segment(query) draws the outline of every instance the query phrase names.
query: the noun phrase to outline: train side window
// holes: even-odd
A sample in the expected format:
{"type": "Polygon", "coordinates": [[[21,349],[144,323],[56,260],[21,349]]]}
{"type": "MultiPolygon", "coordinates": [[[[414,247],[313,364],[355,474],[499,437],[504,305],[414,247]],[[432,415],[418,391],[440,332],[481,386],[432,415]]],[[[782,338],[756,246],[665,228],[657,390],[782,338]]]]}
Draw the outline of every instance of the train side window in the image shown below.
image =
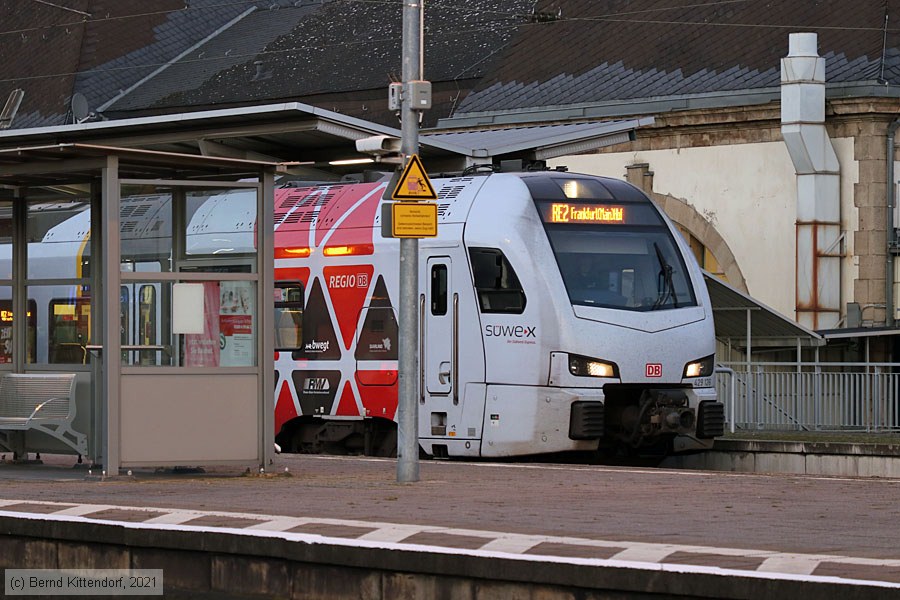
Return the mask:
{"type": "MultiPolygon", "coordinates": [[[[0,293],[7,298],[0,300],[0,363],[8,364],[14,361],[14,349],[12,335],[12,330],[14,315],[12,310],[11,287],[1,287],[0,293]]],[[[27,303],[25,324],[26,334],[26,347],[25,362],[29,364],[35,363],[37,320],[37,302],[33,299],[28,299],[27,303]]]]}
{"type": "Polygon", "coordinates": [[[524,310],[526,302],[526,297],[523,289],[513,268],[503,253],[498,249],[486,248],[470,248],[469,252],[475,286],[481,312],[486,313],[506,313],[521,314],[524,310]]]}
{"type": "Polygon", "coordinates": [[[432,265],[431,276],[431,314],[437,316],[446,315],[448,303],[448,273],[447,266],[442,264],[432,265]]]}
{"type": "Polygon", "coordinates": [[[275,350],[296,350],[300,348],[303,339],[302,332],[304,305],[303,285],[299,282],[275,282],[275,350]]]}
{"type": "Polygon", "coordinates": [[[76,298],[59,298],[51,300],[49,304],[49,363],[54,364],[64,363],[77,364],[86,364],[86,354],[85,345],[90,341],[90,299],[82,297],[76,298]]]}
{"type": "Polygon", "coordinates": [[[130,305],[131,301],[129,288],[125,286],[120,286],[120,334],[121,344],[126,345],[129,343],[128,335],[130,328],[130,320],[131,316],[130,311],[130,305]]]}
{"type": "MultiPolygon", "coordinates": [[[[155,284],[145,284],[140,287],[138,294],[138,338],[135,342],[140,345],[157,345],[157,292],[155,284]]],[[[157,353],[151,350],[140,351],[140,365],[151,365],[156,363],[157,353]]]]}

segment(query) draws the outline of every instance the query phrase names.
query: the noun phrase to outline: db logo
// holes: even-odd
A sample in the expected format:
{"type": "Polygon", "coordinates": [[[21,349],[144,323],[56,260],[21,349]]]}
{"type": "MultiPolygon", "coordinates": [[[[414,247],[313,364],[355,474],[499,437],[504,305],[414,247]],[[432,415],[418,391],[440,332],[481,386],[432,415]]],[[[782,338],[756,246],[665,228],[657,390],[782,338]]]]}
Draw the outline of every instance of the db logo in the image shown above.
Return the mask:
{"type": "Polygon", "coordinates": [[[657,363],[647,363],[645,366],[646,377],[662,377],[662,365],[657,363]]]}

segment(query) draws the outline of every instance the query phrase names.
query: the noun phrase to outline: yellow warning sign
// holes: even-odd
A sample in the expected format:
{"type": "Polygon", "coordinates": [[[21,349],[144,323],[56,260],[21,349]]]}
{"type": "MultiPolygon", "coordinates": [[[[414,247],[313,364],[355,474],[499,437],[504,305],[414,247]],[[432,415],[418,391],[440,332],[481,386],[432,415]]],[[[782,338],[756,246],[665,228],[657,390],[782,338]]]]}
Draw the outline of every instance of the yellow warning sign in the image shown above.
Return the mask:
{"type": "Polygon", "coordinates": [[[419,155],[412,154],[392,194],[392,199],[397,200],[437,200],[437,196],[418,156],[419,155]]]}
{"type": "Polygon", "coordinates": [[[436,237],[438,216],[437,211],[437,204],[430,202],[415,203],[405,202],[397,202],[392,204],[392,237],[399,238],[415,238],[436,237]]]}

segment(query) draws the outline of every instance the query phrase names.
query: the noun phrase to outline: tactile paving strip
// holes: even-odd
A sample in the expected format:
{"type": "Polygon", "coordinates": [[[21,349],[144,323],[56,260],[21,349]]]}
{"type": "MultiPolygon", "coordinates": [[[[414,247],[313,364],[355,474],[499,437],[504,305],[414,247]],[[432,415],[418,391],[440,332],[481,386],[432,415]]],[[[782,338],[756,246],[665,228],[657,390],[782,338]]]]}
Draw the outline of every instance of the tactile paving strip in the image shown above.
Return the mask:
{"type": "Polygon", "coordinates": [[[879,559],[830,555],[797,554],[755,550],[600,540],[565,537],[531,535],[419,525],[207,511],[45,502],[26,502],[0,499],[0,514],[28,516],[32,518],[45,516],[82,518],[111,524],[124,523],[152,528],[161,525],[244,530],[248,534],[258,531],[313,535],[334,539],[405,544],[452,550],[473,550],[559,559],[595,559],[671,565],[687,565],[787,575],[822,576],[878,582],[900,589],[900,559],[879,559]]]}

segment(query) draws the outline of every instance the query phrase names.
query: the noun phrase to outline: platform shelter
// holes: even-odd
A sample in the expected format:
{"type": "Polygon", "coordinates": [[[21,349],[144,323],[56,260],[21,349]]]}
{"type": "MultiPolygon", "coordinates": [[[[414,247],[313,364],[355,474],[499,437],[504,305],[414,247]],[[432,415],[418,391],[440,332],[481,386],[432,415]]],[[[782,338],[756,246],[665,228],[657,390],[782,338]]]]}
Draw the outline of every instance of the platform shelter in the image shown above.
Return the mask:
{"type": "Polygon", "coordinates": [[[274,163],[75,143],[0,149],[0,451],[24,458],[43,451],[76,454],[113,476],[130,467],[241,464],[267,466],[273,451],[273,227],[256,227],[256,223],[273,223],[274,163]],[[214,213],[230,215],[228,234],[213,215],[212,206],[228,207],[214,213]]]}

